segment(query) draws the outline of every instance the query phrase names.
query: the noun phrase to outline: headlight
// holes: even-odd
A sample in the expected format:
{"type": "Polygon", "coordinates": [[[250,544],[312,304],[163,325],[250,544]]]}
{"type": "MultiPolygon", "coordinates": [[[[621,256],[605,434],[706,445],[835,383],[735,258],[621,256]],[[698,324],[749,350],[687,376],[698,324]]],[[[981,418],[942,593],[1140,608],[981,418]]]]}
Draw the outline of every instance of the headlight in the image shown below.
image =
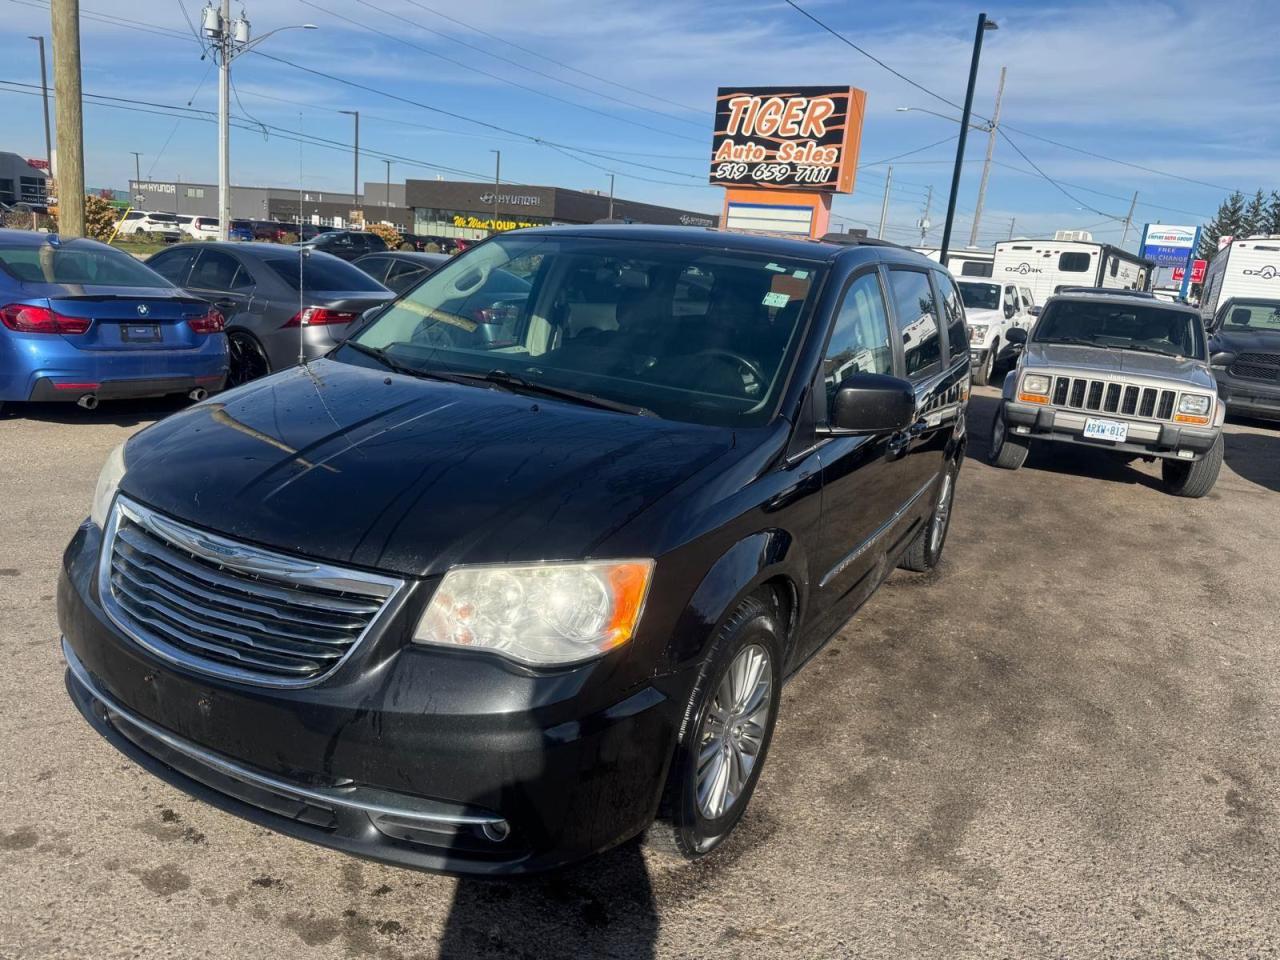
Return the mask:
{"type": "Polygon", "coordinates": [[[490,650],[532,666],[561,665],[583,661],[630,641],[642,612],[653,569],[653,560],[614,561],[461,567],[450,570],[439,585],[415,632],[414,642],[490,650]]]}
{"type": "Polygon", "coordinates": [[[1024,378],[1022,385],[1022,392],[1037,395],[1047,395],[1050,390],[1050,378],[1046,376],[1030,375],[1024,378]]]}
{"type": "Polygon", "coordinates": [[[125,443],[121,443],[110,452],[99,474],[92,502],[90,518],[100,529],[105,527],[106,519],[120,482],[126,471],[124,452],[125,443]]]}
{"type": "Polygon", "coordinates": [[[984,340],[988,329],[988,325],[982,324],[969,325],[969,339],[972,341],[979,341],[984,340]]]}
{"type": "Polygon", "coordinates": [[[1211,405],[1211,397],[1196,395],[1183,395],[1179,401],[1177,412],[1197,416],[1207,416],[1211,405]]]}

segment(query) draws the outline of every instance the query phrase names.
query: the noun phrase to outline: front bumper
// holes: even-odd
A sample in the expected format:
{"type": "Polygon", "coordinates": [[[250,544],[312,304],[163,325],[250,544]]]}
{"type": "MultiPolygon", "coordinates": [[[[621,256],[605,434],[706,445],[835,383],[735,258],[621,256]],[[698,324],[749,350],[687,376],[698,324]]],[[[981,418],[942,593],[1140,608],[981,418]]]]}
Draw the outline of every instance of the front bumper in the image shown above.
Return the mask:
{"type": "MultiPolygon", "coordinates": [[[[597,694],[607,688],[595,670],[603,661],[556,674],[522,671],[493,658],[405,648],[407,631],[394,619],[336,674],[314,687],[278,691],[190,673],[160,661],[121,633],[102,611],[95,582],[100,533],[85,523],[67,549],[58,588],[58,609],[71,698],[94,729],[150,772],[214,806],[291,836],[401,866],[464,874],[494,875],[536,872],[576,860],[629,839],[649,824],[657,808],[679,720],[672,701],[653,685],[628,691],[615,702],[600,705],[597,694]]],[[[409,602],[398,618],[421,608],[409,602]]]]}
{"type": "Polygon", "coordinates": [[[1220,395],[1225,400],[1229,412],[1249,416],[1272,419],[1280,419],[1280,382],[1270,383],[1263,381],[1242,379],[1233,376],[1227,371],[1215,370],[1220,395]]]}
{"type": "Polygon", "coordinates": [[[1069,411],[1006,400],[1004,400],[1004,414],[1006,425],[1018,436],[1062,442],[1137,455],[1183,460],[1197,460],[1210,450],[1220,431],[1215,427],[1195,427],[1181,424],[1136,420],[1103,413],[1069,411]],[[1116,443],[1083,437],[1085,422],[1088,417],[1128,422],[1128,442],[1116,443]],[[1179,455],[1179,451],[1188,451],[1190,455],[1179,455]]]}

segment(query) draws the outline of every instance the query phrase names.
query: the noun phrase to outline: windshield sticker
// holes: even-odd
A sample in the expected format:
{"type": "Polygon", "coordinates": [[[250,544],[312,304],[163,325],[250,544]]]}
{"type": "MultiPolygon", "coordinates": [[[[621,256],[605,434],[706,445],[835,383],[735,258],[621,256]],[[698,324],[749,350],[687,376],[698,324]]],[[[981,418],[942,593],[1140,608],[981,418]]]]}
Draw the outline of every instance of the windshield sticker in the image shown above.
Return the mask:
{"type": "Polygon", "coordinates": [[[808,278],[809,274],[808,270],[795,270],[792,275],[794,279],[800,280],[804,280],[808,278]]]}
{"type": "Polygon", "coordinates": [[[765,265],[765,269],[776,272],[786,273],[786,268],[774,262],[770,262],[765,265]]]}
{"type": "Polygon", "coordinates": [[[770,291],[764,295],[762,302],[763,306],[774,308],[781,308],[786,306],[790,299],[789,295],[770,291]]]}

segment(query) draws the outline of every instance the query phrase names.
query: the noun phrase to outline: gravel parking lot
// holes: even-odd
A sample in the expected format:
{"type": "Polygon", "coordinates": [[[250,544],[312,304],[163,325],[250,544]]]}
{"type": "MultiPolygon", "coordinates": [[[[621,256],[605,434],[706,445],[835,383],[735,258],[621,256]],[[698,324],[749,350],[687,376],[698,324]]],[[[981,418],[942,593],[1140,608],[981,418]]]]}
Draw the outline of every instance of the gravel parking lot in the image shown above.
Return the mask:
{"type": "Polygon", "coordinates": [[[995,392],[980,389],[971,406],[971,459],[962,474],[947,558],[934,576],[896,575],[786,691],[770,762],[740,834],[707,862],[681,867],[650,859],[634,844],[579,867],[523,883],[460,881],[374,865],[278,836],[193,801],[137,769],[87,728],[65,695],[52,597],[61,550],[87,510],[98,468],[112,445],[171,408],[161,404],[34,408],[29,418],[0,420],[0,693],[0,957],[800,957],[1272,957],[1280,944],[1280,836],[1276,800],[1280,765],[1280,429],[1250,422],[1229,424],[1223,478],[1206,500],[1176,500],[1159,490],[1158,469],[1068,450],[1036,455],[1020,473],[994,471],[984,461],[995,392]]]}

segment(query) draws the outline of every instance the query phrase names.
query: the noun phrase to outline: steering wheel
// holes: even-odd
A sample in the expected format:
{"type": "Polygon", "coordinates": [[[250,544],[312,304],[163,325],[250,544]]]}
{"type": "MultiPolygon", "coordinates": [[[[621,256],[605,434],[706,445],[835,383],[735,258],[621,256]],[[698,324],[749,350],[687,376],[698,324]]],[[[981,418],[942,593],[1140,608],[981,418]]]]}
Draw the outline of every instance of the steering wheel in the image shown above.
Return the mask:
{"type": "Polygon", "coordinates": [[[693,356],[700,357],[712,357],[730,362],[741,369],[744,369],[752,375],[758,385],[762,388],[766,381],[764,374],[756,362],[735,352],[726,349],[716,348],[710,348],[698,352],[693,356]]]}

